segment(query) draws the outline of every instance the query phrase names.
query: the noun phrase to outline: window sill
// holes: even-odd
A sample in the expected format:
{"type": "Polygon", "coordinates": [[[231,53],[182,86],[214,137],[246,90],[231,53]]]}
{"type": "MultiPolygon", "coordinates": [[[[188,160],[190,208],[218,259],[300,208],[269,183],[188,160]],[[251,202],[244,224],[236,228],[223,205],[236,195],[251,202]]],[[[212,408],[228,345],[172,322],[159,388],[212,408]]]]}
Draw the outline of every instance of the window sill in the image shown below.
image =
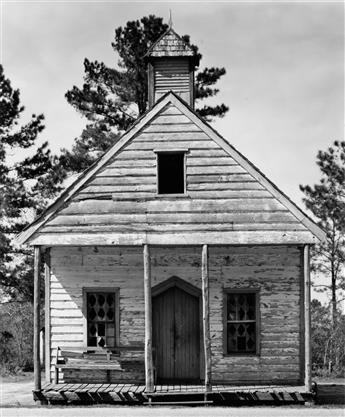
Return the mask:
{"type": "Polygon", "coordinates": [[[88,346],[84,349],[86,349],[86,352],[97,353],[102,353],[111,352],[115,350],[116,350],[117,347],[100,347],[88,346]]]}
{"type": "Polygon", "coordinates": [[[159,194],[157,193],[155,197],[158,198],[191,198],[188,193],[168,194],[159,194]]]}
{"type": "Polygon", "coordinates": [[[223,357],[243,358],[254,357],[260,358],[260,353],[223,353],[223,357]]]}

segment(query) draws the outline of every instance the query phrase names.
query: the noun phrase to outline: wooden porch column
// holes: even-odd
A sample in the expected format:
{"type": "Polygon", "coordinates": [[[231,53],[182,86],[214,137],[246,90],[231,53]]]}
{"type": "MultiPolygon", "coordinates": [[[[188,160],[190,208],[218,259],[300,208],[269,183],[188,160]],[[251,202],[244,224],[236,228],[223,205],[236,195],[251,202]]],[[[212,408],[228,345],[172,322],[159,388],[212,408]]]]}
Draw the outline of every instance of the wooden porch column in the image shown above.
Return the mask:
{"type": "Polygon", "coordinates": [[[50,341],[50,251],[48,248],[45,253],[45,379],[47,383],[51,382],[50,370],[51,364],[50,365],[51,360],[50,341]]]}
{"type": "Polygon", "coordinates": [[[40,360],[40,259],[41,251],[39,246],[35,246],[34,249],[34,333],[33,350],[34,372],[34,387],[35,391],[41,391],[41,383],[40,360]]]}
{"type": "Polygon", "coordinates": [[[203,336],[204,344],[205,366],[205,393],[212,391],[211,380],[211,353],[209,319],[209,284],[208,249],[208,245],[203,245],[202,250],[202,299],[203,303],[202,307],[203,311],[203,336]]]}
{"type": "Polygon", "coordinates": [[[152,307],[151,284],[151,267],[149,246],[146,244],[144,244],[144,249],[143,253],[144,257],[144,293],[145,315],[145,374],[146,392],[152,392],[154,389],[153,359],[152,350],[152,307]]]}
{"type": "Polygon", "coordinates": [[[304,248],[304,306],[305,328],[305,388],[308,393],[311,389],[311,325],[311,320],[310,301],[311,297],[310,292],[311,292],[310,269],[310,249],[309,245],[305,245],[304,248]]]}

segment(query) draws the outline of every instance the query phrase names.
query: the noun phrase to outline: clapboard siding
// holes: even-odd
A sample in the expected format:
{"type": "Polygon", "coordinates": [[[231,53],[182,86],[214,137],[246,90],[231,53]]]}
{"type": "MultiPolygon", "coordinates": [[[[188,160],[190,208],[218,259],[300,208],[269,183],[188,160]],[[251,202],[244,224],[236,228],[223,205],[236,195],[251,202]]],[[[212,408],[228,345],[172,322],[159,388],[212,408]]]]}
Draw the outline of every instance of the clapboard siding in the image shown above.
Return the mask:
{"type": "Polygon", "coordinates": [[[299,356],[300,336],[300,281],[301,271],[299,250],[292,248],[263,247],[259,248],[227,248],[223,247],[215,248],[210,247],[210,303],[212,357],[213,374],[215,379],[243,382],[257,381],[264,382],[269,378],[273,380],[297,381],[300,376],[301,364],[299,356]],[[251,288],[259,288],[261,333],[260,350],[260,356],[252,358],[224,356],[221,343],[223,336],[223,329],[219,322],[219,315],[222,309],[222,288],[251,288]],[[275,334],[276,338],[272,340],[275,334]]]}
{"type": "Polygon", "coordinates": [[[146,134],[144,130],[135,140],[139,143],[145,142],[160,141],[170,142],[172,140],[177,143],[180,143],[180,141],[198,141],[209,140],[209,137],[202,130],[198,130],[191,132],[187,131],[181,132],[174,132],[174,127],[170,125],[171,129],[167,132],[152,132],[146,134]]]}
{"type": "MultiPolygon", "coordinates": [[[[137,249],[125,248],[100,248],[97,254],[91,247],[80,250],[73,248],[66,249],[54,247],[52,259],[51,294],[51,355],[52,359],[51,376],[53,377],[54,369],[53,365],[57,347],[61,346],[73,348],[82,348],[86,343],[84,331],[83,305],[82,287],[109,287],[120,288],[120,326],[121,344],[136,343],[142,343],[143,331],[137,332],[137,328],[133,331],[130,324],[137,318],[136,325],[143,327],[143,311],[142,264],[142,255],[137,249]],[[138,317],[139,313],[142,317],[138,317]]],[[[121,379],[129,379],[126,373],[121,373],[121,379]]],[[[94,379],[101,378],[96,372],[92,372],[94,379]]],[[[80,380],[86,377],[80,372],[80,380]]],[[[75,377],[75,371],[68,376],[75,377]]],[[[101,373],[104,380],[106,375],[101,373]]],[[[64,377],[68,379],[67,373],[64,377]]]]}
{"type": "MultiPolygon", "coordinates": [[[[42,237],[60,233],[76,234],[116,233],[120,242],[140,242],[142,233],[147,235],[165,233],[203,233],[206,241],[209,233],[218,232],[217,244],[221,242],[224,233],[224,242],[229,243],[229,232],[246,232],[249,237],[247,242],[252,243],[257,242],[261,235],[267,237],[262,241],[269,242],[271,238],[271,232],[279,232],[283,243],[287,232],[295,233],[292,241],[308,234],[304,225],[252,176],[203,131],[173,105],[169,104],[121,150],[85,184],[65,207],[44,225],[40,232],[42,237]],[[156,150],[186,149],[186,194],[176,197],[157,195],[157,169],[156,150]]],[[[170,235],[169,240],[181,243],[181,239],[170,235]]],[[[210,234],[210,242],[216,243],[210,234]]],[[[240,241],[234,236],[233,242],[240,241]]],[[[241,242],[247,237],[244,233],[241,242]]],[[[89,236],[88,243],[93,239],[89,236]]]]}
{"type": "MultiPolygon", "coordinates": [[[[297,247],[285,246],[253,246],[249,247],[231,246],[210,247],[209,267],[210,271],[210,322],[212,361],[212,380],[223,382],[257,382],[268,383],[273,382],[298,383],[301,377],[300,338],[301,323],[300,316],[301,290],[300,286],[301,268],[301,252],[297,247]],[[250,288],[259,288],[260,308],[260,355],[252,357],[242,356],[225,356],[223,350],[223,288],[250,288]]],[[[51,249],[51,352],[52,376],[55,355],[57,346],[80,348],[85,345],[82,287],[111,287],[119,289],[120,311],[120,343],[124,345],[132,343],[144,344],[143,256],[141,247],[79,247],[56,247],[51,249]]],[[[151,247],[152,281],[153,286],[166,280],[174,275],[201,289],[201,246],[194,247],[151,247]]],[[[143,374],[124,373],[122,379],[144,378],[143,374]]],[[[141,352],[125,352],[123,357],[144,358],[141,352]]],[[[89,372],[90,382],[106,377],[89,372]]],[[[85,374],[79,373],[80,382],[86,379],[85,374]]]]}
{"type": "MultiPolygon", "coordinates": [[[[277,222],[294,223],[294,218],[290,213],[282,212],[266,213],[268,212],[219,212],[221,213],[214,212],[209,214],[201,213],[188,213],[185,217],[181,219],[181,213],[174,211],[172,213],[162,212],[153,212],[146,214],[133,214],[132,221],[136,223],[175,223],[179,222],[184,223],[218,223],[222,221],[239,223],[252,222],[256,223],[265,222],[277,222]]],[[[81,216],[76,220],[73,215],[69,215],[59,216],[50,223],[50,226],[71,225],[106,224],[114,223],[119,224],[127,222],[127,215],[123,213],[109,214],[100,213],[99,215],[93,214],[85,215],[81,216]]]]}
{"type": "Polygon", "coordinates": [[[154,77],[154,90],[155,102],[163,95],[169,91],[172,90],[190,104],[191,100],[191,91],[190,76],[189,59],[175,59],[171,58],[169,59],[160,59],[155,61],[153,65],[154,77]]]}

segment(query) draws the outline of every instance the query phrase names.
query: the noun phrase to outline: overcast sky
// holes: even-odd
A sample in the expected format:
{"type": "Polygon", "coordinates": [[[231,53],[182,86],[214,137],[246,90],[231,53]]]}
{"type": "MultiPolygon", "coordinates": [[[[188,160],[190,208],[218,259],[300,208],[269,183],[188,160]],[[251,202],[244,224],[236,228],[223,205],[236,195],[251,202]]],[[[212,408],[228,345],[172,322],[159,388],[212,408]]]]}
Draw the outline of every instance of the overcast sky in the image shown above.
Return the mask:
{"type": "Polygon", "coordinates": [[[84,58],[102,61],[109,66],[115,65],[118,59],[111,47],[115,28],[129,21],[152,13],[167,19],[171,8],[174,28],[179,34],[189,34],[193,43],[198,45],[203,56],[201,66],[225,66],[227,73],[219,84],[220,92],[214,102],[227,104],[231,109],[225,118],[214,122],[214,127],[230,142],[296,202],[301,205],[300,184],[312,184],[320,179],[314,156],[319,149],[325,149],[336,139],[344,139],[344,3],[296,2],[281,3],[261,2],[252,3],[242,2],[120,2],[46,1],[2,1],[1,62],[14,87],[20,88],[22,101],[29,113],[45,113],[46,129],[40,139],[47,139],[56,153],[61,147],[70,148],[74,138],[80,134],[85,121],[65,100],[64,95],[73,85],[82,86],[84,58]]]}

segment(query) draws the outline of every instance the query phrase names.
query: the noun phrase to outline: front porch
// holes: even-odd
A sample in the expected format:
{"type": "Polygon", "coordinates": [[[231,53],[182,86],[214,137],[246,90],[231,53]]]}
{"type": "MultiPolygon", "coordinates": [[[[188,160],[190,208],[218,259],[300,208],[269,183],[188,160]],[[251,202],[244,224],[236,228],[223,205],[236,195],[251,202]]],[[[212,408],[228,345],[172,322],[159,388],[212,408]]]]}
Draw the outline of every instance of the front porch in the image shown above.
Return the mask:
{"type": "Polygon", "coordinates": [[[186,405],[200,405],[204,404],[219,405],[276,405],[303,404],[314,401],[314,393],[306,390],[304,385],[234,385],[212,384],[212,392],[205,393],[205,385],[172,384],[168,385],[155,385],[151,393],[146,392],[145,384],[62,384],[45,384],[40,391],[34,391],[34,399],[44,404],[92,404],[167,405],[177,404],[186,405]]]}
{"type": "MultiPolygon", "coordinates": [[[[309,325],[302,326],[309,317],[308,286],[309,279],[308,260],[308,247],[304,248],[304,263],[300,262],[303,248],[277,247],[209,247],[205,245],[197,247],[150,247],[144,244],[144,250],[139,247],[60,248],[52,249],[46,259],[46,298],[46,382],[53,382],[58,348],[67,351],[81,350],[82,357],[71,358],[63,367],[73,368],[75,373],[82,367],[84,374],[73,378],[62,377],[65,383],[94,384],[109,383],[145,383],[147,392],[152,392],[156,381],[162,384],[171,381],[205,381],[204,391],[210,391],[212,383],[235,384],[299,384],[304,382],[307,393],[310,388],[309,325]],[[89,356],[90,347],[86,345],[88,339],[86,318],[88,305],[86,295],[88,288],[94,298],[94,291],[101,291],[103,309],[106,288],[112,289],[110,307],[114,321],[111,325],[116,328],[117,349],[121,349],[120,356],[113,356],[119,362],[121,375],[101,378],[86,369],[101,366],[104,373],[111,372],[108,361],[100,364],[100,357],[94,358],[94,364],[89,356]],[[241,296],[252,310],[253,322],[258,318],[256,346],[252,342],[250,355],[230,355],[227,351],[229,342],[228,325],[223,321],[228,302],[227,287],[234,293],[240,288],[242,292],[249,288],[261,289],[256,311],[247,296],[241,296]],[[124,362],[141,361],[140,375],[125,372],[124,362]],[[161,341],[157,329],[171,329],[166,338],[161,341]],[[162,367],[177,361],[167,361],[171,357],[178,358],[178,366],[162,367]],[[289,290],[289,298],[281,302],[281,292],[289,290]],[[193,343],[182,343],[194,331],[193,343]],[[132,350],[134,346],[140,346],[140,352],[127,352],[122,349],[132,350]],[[165,354],[172,351],[163,347],[172,345],[174,350],[170,356],[165,354]],[[286,276],[290,277],[288,284],[282,285],[286,276]],[[186,369],[190,371],[187,375],[181,373],[186,369]],[[285,325],[283,333],[281,326],[283,320],[285,325]],[[191,299],[196,307],[191,309],[191,299]],[[186,323],[186,317],[194,319],[186,323]],[[191,353],[190,345],[196,347],[191,353]],[[193,367],[190,358],[194,358],[193,367]]],[[[35,317],[35,392],[41,389],[39,369],[39,298],[36,290],[35,317]]],[[[39,289],[39,272],[40,249],[36,248],[35,289],[39,289]]]]}

